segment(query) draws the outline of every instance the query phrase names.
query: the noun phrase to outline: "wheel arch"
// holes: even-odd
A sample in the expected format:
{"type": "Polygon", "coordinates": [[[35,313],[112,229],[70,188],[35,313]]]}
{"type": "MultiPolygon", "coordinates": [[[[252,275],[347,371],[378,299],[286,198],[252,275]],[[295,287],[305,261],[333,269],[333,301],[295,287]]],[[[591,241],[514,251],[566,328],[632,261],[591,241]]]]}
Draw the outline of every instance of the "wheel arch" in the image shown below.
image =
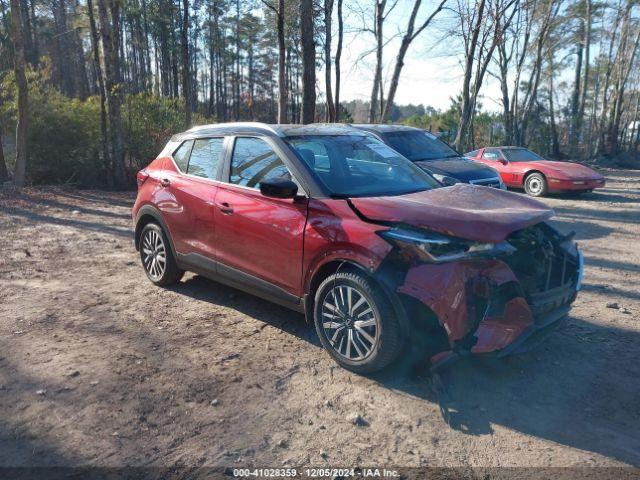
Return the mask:
{"type": "Polygon", "coordinates": [[[528,170],[524,173],[522,183],[523,188],[528,177],[532,174],[537,173],[543,176],[544,180],[548,183],[547,176],[542,170],[533,168],[533,169],[528,170]]]}
{"type": "Polygon", "coordinates": [[[351,259],[341,258],[334,258],[322,264],[316,268],[309,279],[304,299],[305,315],[306,322],[313,325],[313,318],[315,302],[315,294],[319,285],[329,276],[339,271],[343,271],[348,269],[357,271],[365,275],[369,278],[379,287],[390,302],[394,310],[400,324],[402,333],[406,339],[409,332],[410,324],[404,302],[400,295],[396,292],[380,278],[376,276],[375,272],[358,262],[351,259]]]}
{"type": "Polygon", "coordinates": [[[170,231],[160,212],[155,208],[149,205],[144,205],[139,210],[136,216],[134,240],[136,250],[139,250],[141,233],[145,226],[150,223],[157,223],[164,231],[168,239],[171,250],[175,258],[176,253],[171,236],[170,231]]]}

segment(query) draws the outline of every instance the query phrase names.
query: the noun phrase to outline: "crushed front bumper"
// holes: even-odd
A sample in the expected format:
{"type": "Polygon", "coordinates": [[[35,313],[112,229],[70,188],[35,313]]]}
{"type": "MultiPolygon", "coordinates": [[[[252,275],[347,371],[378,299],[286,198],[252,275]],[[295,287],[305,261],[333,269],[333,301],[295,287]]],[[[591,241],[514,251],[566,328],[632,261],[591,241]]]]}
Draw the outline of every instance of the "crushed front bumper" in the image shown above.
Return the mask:
{"type": "Polygon", "coordinates": [[[582,255],[578,253],[577,274],[567,275],[567,282],[563,276],[561,286],[526,295],[515,274],[505,262],[493,259],[482,259],[443,264],[423,264],[412,267],[407,274],[404,283],[397,288],[397,292],[415,298],[428,307],[437,317],[449,340],[449,350],[441,351],[431,357],[432,369],[436,370],[462,356],[501,357],[526,351],[567,315],[580,287],[582,275],[582,255]]]}

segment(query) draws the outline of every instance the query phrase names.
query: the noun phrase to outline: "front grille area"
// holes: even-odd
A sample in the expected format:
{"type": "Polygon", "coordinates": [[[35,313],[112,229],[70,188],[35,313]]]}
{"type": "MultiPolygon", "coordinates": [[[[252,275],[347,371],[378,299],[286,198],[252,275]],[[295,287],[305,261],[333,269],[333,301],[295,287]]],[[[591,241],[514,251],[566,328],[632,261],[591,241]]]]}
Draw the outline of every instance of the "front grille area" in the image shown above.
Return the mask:
{"type": "Polygon", "coordinates": [[[480,186],[486,186],[496,188],[500,188],[500,179],[497,177],[492,177],[494,178],[489,178],[474,180],[469,181],[470,184],[472,184],[480,186]]]}

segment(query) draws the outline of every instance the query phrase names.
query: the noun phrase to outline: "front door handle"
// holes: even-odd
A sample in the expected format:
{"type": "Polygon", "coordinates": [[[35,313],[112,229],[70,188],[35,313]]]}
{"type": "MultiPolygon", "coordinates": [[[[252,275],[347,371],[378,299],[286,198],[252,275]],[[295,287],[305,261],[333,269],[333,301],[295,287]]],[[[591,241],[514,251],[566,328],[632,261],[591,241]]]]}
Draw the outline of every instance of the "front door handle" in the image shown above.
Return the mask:
{"type": "Polygon", "coordinates": [[[229,215],[233,214],[234,210],[227,202],[223,202],[217,205],[222,214],[229,215]]]}
{"type": "Polygon", "coordinates": [[[165,178],[164,178],[162,179],[161,179],[160,183],[162,187],[166,187],[170,186],[171,183],[169,179],[165,178]]]}

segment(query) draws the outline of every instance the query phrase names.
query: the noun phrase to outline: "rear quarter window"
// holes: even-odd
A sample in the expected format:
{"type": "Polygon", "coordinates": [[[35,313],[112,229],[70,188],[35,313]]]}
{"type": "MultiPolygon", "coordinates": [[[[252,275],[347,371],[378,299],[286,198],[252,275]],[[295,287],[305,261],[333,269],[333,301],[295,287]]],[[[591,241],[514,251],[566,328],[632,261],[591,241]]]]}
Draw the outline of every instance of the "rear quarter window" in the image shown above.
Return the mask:
{"type": "Polygon", "coordinates": [[[181,146],[174,152],[172,156],[175,162],[179,168],[181,172],[186,173],[190,154],[194,141],[192,140],[188,140],[183,142],[181,146]]]}

